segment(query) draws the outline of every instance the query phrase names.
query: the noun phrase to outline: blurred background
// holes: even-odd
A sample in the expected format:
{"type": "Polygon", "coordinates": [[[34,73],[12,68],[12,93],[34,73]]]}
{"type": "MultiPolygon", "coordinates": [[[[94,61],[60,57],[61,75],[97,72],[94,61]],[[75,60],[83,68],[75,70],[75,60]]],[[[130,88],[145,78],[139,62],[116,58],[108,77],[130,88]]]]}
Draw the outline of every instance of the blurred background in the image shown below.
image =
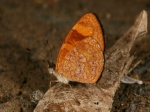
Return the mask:
{"type": "MultiPolygon", "coordinates": [[[[46,59],[52,59],[54,63],[55,63],[60,48],[65,37],[72,27],[77,21],[80,17],[89,12],[92,12],[96,14],[103,25],[105,36],[105,50],[109,49],[132,25],[134,21],[137,16],[142,10],[146,10],[149,15],[150,11],[150,1],[148,0],[90,0],[23,0],[0,0],[0,112],[32,112],[37,105],[37,101],[31,98],[32,93],[38,90],[42,93],[45,93],[49,87],[50,80],[56,79],[48,74],[46,59]],[[45,41],[47,39],[52,50],[50,50],[45,41]],[[30,48],[31,52],[27,52],[26,48],[30,48]],[[52,57],[49,55],[52,54],[52,57]]],[[[135,50],[140,50],[137,56],[143,60],[141,64],[133,70],[130,74],[131,76],[144,81],[144,85],[132,84],[134,85],[122,84],[116,94],[113,105],[112,112],[149,112],[150,110],[150,52],[149,54],[150,46],[149,32],[147,37],[135,46],[135,50]]],[[[149,16],[148,19],[148,32],[150,31],[149,28],[149,16]]]]}

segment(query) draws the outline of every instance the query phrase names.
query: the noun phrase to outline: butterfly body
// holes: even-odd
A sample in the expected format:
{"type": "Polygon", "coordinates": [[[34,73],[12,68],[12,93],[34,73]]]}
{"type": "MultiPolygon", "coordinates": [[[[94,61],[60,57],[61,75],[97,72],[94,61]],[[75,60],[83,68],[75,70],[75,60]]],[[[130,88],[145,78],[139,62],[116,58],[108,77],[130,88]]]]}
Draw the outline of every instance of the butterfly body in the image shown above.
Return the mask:
{"type": "Polygon", "coordinates": [[[63,84],[68,84],[70,80],[69,80],[64,76],[62,76],[64,75],[57,72],[57,71],[52,68],[49,68],[48,70],[50,74],[52,74],[57,78],[58,82],[65,83],[63,84]]]}
{"type": "Polygon", "coordinates": [[[90,13],[89,13],[80,18],[79,20],[71,30],[67,36],[59,52],[59,53],[56,64],[56,71],[53,71],[53,74],[57,77],[58,81],[65,83],[69,83],[69,81],[74,81],[84,83],[95,83],[98,79],[103,69],[104,61],[103,53],[104,49],[104,45],[103,34],[101,27],[97,20],[97,19],[94,14],[90,13]]]}

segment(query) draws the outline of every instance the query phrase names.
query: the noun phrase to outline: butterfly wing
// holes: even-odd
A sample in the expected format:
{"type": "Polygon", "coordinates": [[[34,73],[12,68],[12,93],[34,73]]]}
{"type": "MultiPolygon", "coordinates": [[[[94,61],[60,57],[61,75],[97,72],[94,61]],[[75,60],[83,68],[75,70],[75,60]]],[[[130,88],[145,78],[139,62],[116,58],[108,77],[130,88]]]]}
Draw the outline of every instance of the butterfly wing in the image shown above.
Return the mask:
{"type": "Polygon", "coordinates": [[[59,73],[63,75],[68,79],[74,81],[85,83],[95,83],[98,79],[103,68],[103,63],[104,59],[103,56],[104,46],[104,42],[103,37],[102,30],[94,14],[90,13],[84,15],[75,25],[71,30],[67,36],[61,48],[58,56],[56,65],[56,69],[59,73]]]}
{"type": "Polygon", "coordinates": [[[57,70],[58,70],[60,74],[62,74],[68,79],[72,81],[75,81],[85,83],[95,83],[98,79],[103,68],[104,59],[103,56],[103,52],[101,50],[100,46],[97,41],[93,38],[92,37],[88,37],[81,41],[73,47],[73,49],[69,50],[71,51],[67,53],[63,60],[62,60],[58,63],[57,64],[57,70]]]}

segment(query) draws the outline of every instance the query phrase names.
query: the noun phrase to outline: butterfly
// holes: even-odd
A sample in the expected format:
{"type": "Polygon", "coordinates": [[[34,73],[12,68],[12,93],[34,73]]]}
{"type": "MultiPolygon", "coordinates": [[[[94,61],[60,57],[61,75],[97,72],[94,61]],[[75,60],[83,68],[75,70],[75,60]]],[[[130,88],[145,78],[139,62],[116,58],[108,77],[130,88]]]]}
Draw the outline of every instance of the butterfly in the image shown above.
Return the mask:
{"type": "Polygon", "coordinates": [[[66,37],[60,49],[57,60],[55,71],[53,68],[49,67],[49,73],[55,75],[59,83],[60,82],[67,84],[70,82],[68,81],[73,81],[83,83],[96,83],[100,76],[103,69],[104,63],[104,58],[103,54],[104,50],[104,39],[103,34],[102,27],[99,23],[96,17],[93,13],[87,13],[80,18],[70,31],[66,37]]]}

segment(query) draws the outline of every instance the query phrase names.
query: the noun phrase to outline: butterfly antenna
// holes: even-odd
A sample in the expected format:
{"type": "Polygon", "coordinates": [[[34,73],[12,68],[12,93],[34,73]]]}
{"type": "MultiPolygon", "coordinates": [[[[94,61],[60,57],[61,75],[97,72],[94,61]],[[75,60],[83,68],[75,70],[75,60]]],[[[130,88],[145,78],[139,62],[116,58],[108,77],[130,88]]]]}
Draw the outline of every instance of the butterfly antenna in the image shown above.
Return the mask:
{"type": "Polygon", "coordinates": [[[55,65],[52,60],[52,49],[49,44],[48,40],[46,40],[46,43],[50,50],[50,60],[48,60],[49,69],[50,68],[55,68],[55,65]]]}
{"type": "MultiPolygon", "coordinates": [[[[46,56],[45,56],[39,52],[37,50],[36,53],[41,56],[45,59],[46,59],[46,56]]],[[[33,50],[29,48],[27,48],[25,49],[29,52],[32,52],[33,50]]]]}

